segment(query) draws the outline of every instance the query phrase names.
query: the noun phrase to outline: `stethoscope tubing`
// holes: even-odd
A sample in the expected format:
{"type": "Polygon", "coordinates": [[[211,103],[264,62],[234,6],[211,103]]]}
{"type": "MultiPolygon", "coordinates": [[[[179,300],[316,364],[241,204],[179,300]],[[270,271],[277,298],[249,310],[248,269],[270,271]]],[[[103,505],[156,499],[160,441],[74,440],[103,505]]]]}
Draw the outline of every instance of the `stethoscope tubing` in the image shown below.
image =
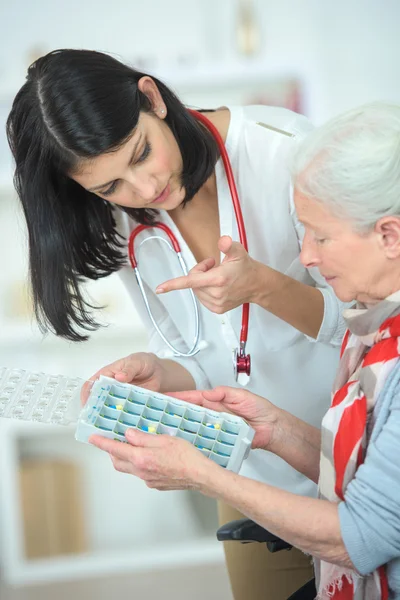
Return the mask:
{"type": "MultiPolygon", "coordinates": [[[[143,231],[150,228],[160,228],[168,236],[170,243],[164,238],[160,236],[151,236],[142,241],[140,246],[152,239],[158,239],[167,244],[170,250],[176,252],[183,274],[187,275],[188,271],[182,255],[178,240],[168,226],[162,223],[156,223],[152,225],[139,225],[131,233],[128,242],[128,254],[133,269],[145,304],[146,310],[154,327],[164,342],[175,356],[184,357],[194,356],[200,351],[199,345],[200,327],[199,310],[196,298],[192,289],[189,289],[195,312],[195,333],[193,345],[187,352],[181,352],[170,343],[160,329],[153,316],[145,290],[136,259],[134,245],[136,237],[143,231]]],[[[246,232],[241,208],[235,181],[229,157],[223,140],[218,130],[210,120],[200,112],[189,109],[190,113],[210,131],[217,143],[224,166],[238,228],[240,242],[248,253],[248,245],[246,232]]],[[[249,318],[249,302],[242,305],[242,318],[239,350],[235,351],[234,364],[236,378],[239,371],[250,374],[250,356],[245,353],[248,334],[249,318]]]]}

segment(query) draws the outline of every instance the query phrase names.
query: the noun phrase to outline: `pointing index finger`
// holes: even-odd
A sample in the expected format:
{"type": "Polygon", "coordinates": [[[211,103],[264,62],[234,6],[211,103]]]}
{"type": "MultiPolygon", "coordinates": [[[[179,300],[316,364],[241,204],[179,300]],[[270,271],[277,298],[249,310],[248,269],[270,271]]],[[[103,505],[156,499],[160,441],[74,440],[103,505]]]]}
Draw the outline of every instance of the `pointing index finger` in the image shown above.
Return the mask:
{"type": "Polygon", "coordinates": [[[172,291],[187,289],[195,289],[205,287],[212,285],[212,277],[207,273],[195,273],[175,278],[167,281],[159,285],[156,289],[156,293],[159,294],[172,291]]]}

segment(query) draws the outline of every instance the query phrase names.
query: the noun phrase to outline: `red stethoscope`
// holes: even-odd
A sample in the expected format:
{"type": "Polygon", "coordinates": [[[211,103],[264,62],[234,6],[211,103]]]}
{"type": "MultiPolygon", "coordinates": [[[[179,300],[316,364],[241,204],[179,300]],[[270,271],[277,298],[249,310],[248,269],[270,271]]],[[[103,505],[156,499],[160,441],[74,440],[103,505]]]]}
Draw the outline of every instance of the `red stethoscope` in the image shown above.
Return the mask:
{"type": "MultiPolygon", "coordinates": [[[[162,223],[151,225],[139,225],[131,232],[128,243],[129,258],[133,269],[149,316],[154,327],[174,356],[185,357],[195,356],[201,349],[202,342],[198,340],[200,336],[200,323],[198,307],[194,292],[190,290],[195,313],[195,334],[191,348],[186,352],[182,352],[175,348],[164,335],[153,316],[139,270],[134,247],[136,237],[143,231],[150,228],[163,230],[169,239],[169,243],[163,236],[155,236],[147,237],[141,242],[140,246],[152,239],[158,239],[167,245],[171,251],[175,252],[184,275],[188,274],[187,266],[182,256],[180,246],[175,236],[169,227],[162,223]]],[[[248,250],[247,238],[241,208],[231,164],[222,138],[218,130],[208,118],[199,112],[189,109],[190,113],[206,126],[216,140],[222,159],[229,187],[237,223],[240,242],[247,252],[248,250]]],[[[240,336],[240,346],[234,350],[234,370],[236,381],[240,373],[250,376],[251,368],[251,360],[250,355],[245,353],[248,334],[249,314],[249,304],[245,303],[242,307],[242,322],[240,336]]]]}

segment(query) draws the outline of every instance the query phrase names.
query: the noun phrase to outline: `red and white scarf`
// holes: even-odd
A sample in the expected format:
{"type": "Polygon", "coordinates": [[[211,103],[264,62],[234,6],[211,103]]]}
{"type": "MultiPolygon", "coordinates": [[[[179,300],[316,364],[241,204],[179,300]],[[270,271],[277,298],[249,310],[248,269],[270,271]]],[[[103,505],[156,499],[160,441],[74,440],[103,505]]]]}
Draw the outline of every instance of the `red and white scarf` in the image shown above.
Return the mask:
{"type": "MultiPolygon", "coordinates": [[[[321,498],[338,503],[344,500],[347,486],[356,475],[357,468],[364,462],[371,426],[371,416],[379,394],[388,376],[400,357],[400,290],[371,308],[359,307],[344,311],[344,316],[348,326],[342,345],[341,358],[333,389],[331,406],[324,418],[322,424],[319,494],[321,498]]],[[[362,577],[355,571],[323,561],[315,560],[315,567],[318,593],[317,600],[388,600],[388,587],[384,566],[367,576],[362,577]]]]}

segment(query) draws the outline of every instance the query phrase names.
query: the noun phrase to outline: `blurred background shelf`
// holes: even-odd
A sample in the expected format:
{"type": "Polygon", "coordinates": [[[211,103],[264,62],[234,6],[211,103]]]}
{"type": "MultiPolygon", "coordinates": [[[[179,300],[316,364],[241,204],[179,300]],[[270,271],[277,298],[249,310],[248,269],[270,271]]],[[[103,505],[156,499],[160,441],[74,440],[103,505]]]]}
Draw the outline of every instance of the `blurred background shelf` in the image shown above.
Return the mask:
{"type": "MultiPolygon", "coordinates": [[[[191,492],[159,492],[146,488],[142,482],[113,470],[108,456],[87,445],[74,441],[74,426],[64,427],[1,419],[0,424],[0,460],[2,483],[0,491],[1,525],[3,548],[3,568],[10,583],[24,585],[46,581],[56,581],[127,572],[133,573],[158,568],[182,568],[202,564],[223,563],[223,551],[215,536],[217,521],[214,503],[191,492]],[[83,553],[29,560],[25,554],[21,514],[22,494],[19,473],[26,457],[39,463],[49,457],[60,464],[66,460],[79,467],[81,492],[84,534],[87,539],[87,550],[83,553]]],[[[66,506],[65,520],[77,517],[76,508],[66,506]]]]}

